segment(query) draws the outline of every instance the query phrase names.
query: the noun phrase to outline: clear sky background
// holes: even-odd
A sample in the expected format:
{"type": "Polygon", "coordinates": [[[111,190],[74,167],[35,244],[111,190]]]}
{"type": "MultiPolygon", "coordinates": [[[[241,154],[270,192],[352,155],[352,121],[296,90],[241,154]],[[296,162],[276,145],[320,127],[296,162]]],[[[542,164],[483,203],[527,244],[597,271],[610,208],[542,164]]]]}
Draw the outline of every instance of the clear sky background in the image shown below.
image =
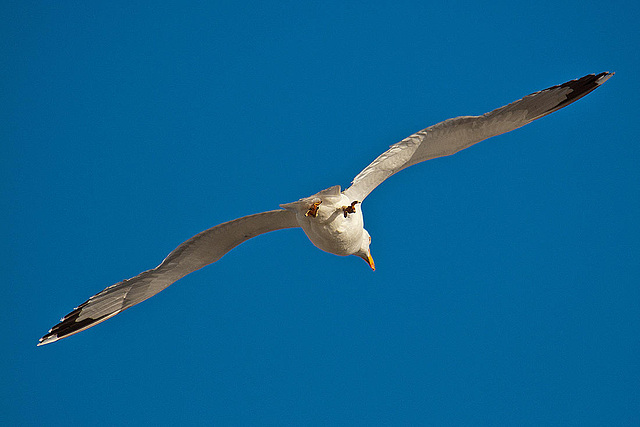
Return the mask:
{"type": "Polygon", "coordinates": [[[9,1],[0,5],[0,197],[2,366],[0,370],[0,425],[298,425],[302,424],[561,425],[640,425],[640,268],[639,263],[640,135],[640,5],[637,1],[431,2],[427,1],[359,2],[47,2],[9,1]],[[617,75],[584,99],[524,128],[484,142],[454,156],[423,163],[393,177],[371,194],[363,207],[378,271],[371,272],[361,259],[332,256],[313,247],[300,230],[285,230],[252,239],[214,264],[187,277],[151,299],[90,330],[48,346],[36,347],[37,340],[62,316],[102,288],[156,266],[175,246],[203,229],[240,216],[271,209],[336,184],[344,186],[386,147],[422,128],[456,115],[481,114],[533,92],[586,74],[609,70],[617,75]]]}

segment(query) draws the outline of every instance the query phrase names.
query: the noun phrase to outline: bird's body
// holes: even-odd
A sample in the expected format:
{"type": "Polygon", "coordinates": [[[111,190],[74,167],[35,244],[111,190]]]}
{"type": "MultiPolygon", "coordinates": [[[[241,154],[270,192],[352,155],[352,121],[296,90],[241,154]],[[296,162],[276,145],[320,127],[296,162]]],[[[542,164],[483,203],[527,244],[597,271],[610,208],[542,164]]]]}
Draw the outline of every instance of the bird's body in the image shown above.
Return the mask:
{"type": "Polygon", "coordinates": [[[184,276],[218,260],[234,247],[251,238],[264,233],[286,228],[300,227],[315,246],[324,251],[341,256],[355,255],[365,260],[375,270],[369,247],[371,238],[364,226],[361,204],[371,191],[387,178],[405,168],[429,159],[453,154],[487,138],[508,132],[566,106],[589,93],[609,79],[614,73],[604,72],[596,75],[592,74],[532,94],[505,106],[479,116],[463,116],[447,120],[422,130],[393,145],[355,177],[350,187],[343,191],[336,185],[316,194],[291,203],[281,205],[282,209],[246,216],[216,226],[200,233],[180,245],[166,257],[160,265],[109,287],[90,298],[67,315],[44,336],[40,340],[39,345],[51,343],[91,327],[156,294],[184,276]]]}
{"type": "Polygon", "coordinates": [[[362,210],[356,208],[354,213],[344,215],[343,206],[349,206],[353,201],[340,191],[340,186],[333,186],[314,195],[295,202],[281,205],[282,208],[295,212],[298,223],[312,243],[321,250],[337,255],[343,256],[352,255],[358,251],[365,231],[362,210]],[[321,202],[318,206],[316,216],[307,215],[310,206],[317,202],[321,202]]]}

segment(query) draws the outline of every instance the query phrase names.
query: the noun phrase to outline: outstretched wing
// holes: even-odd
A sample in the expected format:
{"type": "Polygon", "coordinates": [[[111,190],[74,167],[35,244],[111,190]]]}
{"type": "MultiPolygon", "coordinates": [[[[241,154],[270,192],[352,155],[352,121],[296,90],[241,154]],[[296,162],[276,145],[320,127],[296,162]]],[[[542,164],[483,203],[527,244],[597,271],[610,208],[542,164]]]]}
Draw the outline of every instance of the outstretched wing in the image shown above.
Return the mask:
{"type": "Polygon", "coordinates": [[[564,107],[586,95],[608,80],[615,73],[603,72],[596,75],[592,74],[529,95],[519,100],[480,116],[463,116],[450,119],[424,129],[393,145],[356,176],[351,185],[344,193],[352,200],[363,201],[369,193],[387,178],[403,169],[420,162],[439,157],[450,155],[488,138],[511,131],[564,107]]]}
{"type": "Polygon", "coordinates": [[[183,243],[168,255],[160,265],[153,269],[145,271],[136,276],[113,285],[91,297],[67,315],[45,335],[40,340],[38,345],[51,343],[86,329],[112,317],[126,309],[151,297],[186,275],[218,260],[237,245],[255,236],[275,230],[299,226],[294,213],[286,210],[274,210],[243,217],[221,224],[200,233],[183,243]]]}

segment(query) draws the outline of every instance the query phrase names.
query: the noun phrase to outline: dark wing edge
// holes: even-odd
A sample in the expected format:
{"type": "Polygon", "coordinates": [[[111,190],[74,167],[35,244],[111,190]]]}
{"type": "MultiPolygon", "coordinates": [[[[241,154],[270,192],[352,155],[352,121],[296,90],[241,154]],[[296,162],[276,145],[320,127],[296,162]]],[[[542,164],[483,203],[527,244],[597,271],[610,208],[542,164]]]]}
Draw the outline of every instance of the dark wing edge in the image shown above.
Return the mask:
{"type": "Polygon", "coordinates": [[[556,111],[578,100],[594,90],[613,76],[614,72],[603,72],[598,74],[591,74],[531,94],[509,104],[479,116],[463,116],[449,119],[421,130],[393,145],[372,162],[353,179],[352,185],[343,192],[352,199],[362,202],[366,196],[387,178],[403,169],[426,160],[450,155],[493,136],[509,132],[556,111]]]}
{"type": "Polygon", "coordinates": [[[253,237],[272,231],[299,226],[294,212],[279,209],[247,216],[218,225],[202,232],[181,244],[165,258],[161,264],[153,269],[145,271],[134,277],[120,282],[108,287],[90,298],[65,316],[39,340],[38,346],[48,344],[75,334],[103,322],[128,308],[151,297],[186,275],[218,260],[236,246],[253,237]]]}
{"type": "Polygon", "coordinates": [[[531,119],[532,121],[552,113],[582,98],[594,90],[605,82],[615,74],[615,72],[607,72],[609,71],[596,74],[590,74],[578,79],[569,81],[565,83],[550,87],[544,91],[548,91],[560,88],[569,88],[573,90],[566,95],[566,99],[557,104],[555,107],[531,119]]]}

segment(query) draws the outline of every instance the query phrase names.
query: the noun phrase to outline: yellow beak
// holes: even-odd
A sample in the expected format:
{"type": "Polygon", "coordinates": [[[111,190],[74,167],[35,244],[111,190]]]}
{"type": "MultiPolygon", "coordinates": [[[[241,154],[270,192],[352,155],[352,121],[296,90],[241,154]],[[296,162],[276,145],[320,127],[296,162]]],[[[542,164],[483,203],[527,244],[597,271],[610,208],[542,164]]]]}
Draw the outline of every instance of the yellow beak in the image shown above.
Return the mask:
{"type": "Polygon", "coordinates": [[[365,259],[365,260],[372,270],[375,271],[375,264],[373,259],[371,256],[370,251],[367,255],[367,259],[365,259]]]}

